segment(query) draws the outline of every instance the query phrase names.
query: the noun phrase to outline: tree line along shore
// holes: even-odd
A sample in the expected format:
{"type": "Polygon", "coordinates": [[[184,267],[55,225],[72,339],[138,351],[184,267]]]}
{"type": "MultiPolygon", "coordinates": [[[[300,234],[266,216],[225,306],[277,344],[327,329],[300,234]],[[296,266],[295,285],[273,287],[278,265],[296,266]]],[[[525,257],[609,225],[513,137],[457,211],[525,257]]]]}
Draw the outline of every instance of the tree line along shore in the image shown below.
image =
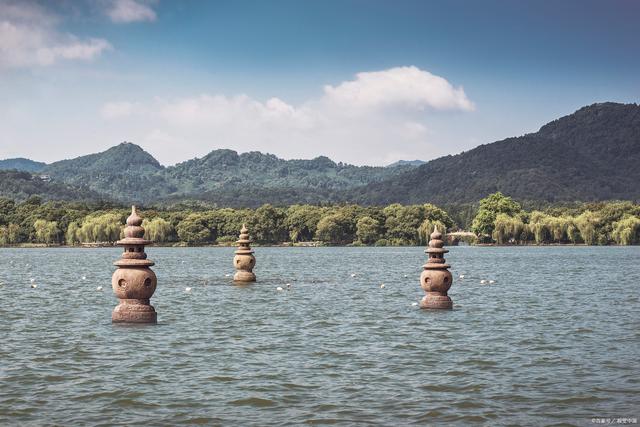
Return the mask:
{"type": "MultiPolygon", "coordinates": [[[[548,206],[542,209],[524,209],[520,203],[500,193],[493,193],[475,205],[452,206],[445,209],[432,204],[410,205],[393,204],[383,207],[348,205],[331,206],[299,205],[279,207],[266,204],[256,209],[212,208],[193,206],[141,209],[147,238],[161,244],[202,245],[233,244],[243,223],[249,228],[252,237],[257,244],[299,244],[303,242],[332,245],[425,245],[435,225],[448,234],[450,243],[464,240],[472,244],[543,244],[632,245],[640,243],[640,205],[627,201],[577,203],[561,206],[548,206]],[[474,233],[455,233],[462,230],[469,230],[474,233]]],[[[129,207],[102,204],[44,201],[35,196],[19,203],[9,199],[0,198],[0,246],[33,244],[50,245],[70,245],[111,244],[121,238],[129,207]]]]}

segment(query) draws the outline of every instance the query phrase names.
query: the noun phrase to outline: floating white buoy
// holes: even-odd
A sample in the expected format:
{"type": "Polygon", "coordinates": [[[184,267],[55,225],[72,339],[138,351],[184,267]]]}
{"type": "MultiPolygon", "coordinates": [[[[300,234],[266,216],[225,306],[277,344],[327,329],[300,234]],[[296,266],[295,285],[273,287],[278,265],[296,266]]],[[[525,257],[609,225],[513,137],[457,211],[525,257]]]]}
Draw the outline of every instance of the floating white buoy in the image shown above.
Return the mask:
{"type": "Polygon", "coordinates": [[[465,277],[464,273],[463,275],[462,273],[459,277],[460,279],[464,279],[465,277]]]}
{"type": "Polygon", "coordinates": [[[95,289],[98,291],[102,291],[103,287],[101,286],[99,286],[95,289]]]}
{"type": "Polygon", "coordinates": [[[495,282],[495,280],[489,280],[489,284],[494,284],[495,282]]]}
{"type": "Polygon", "coordinates": [[[225,274],[225,277],[229,277],[232,275],[230,274],[225,274]]]}
{"type": "Polygon", "coordinates": [[[282,291],[285,290],[281,287],[279,285],[276,289],[276,291],[282,291]]]}
{"type": "Polygon", "coordinates": [[[31,283],[34,283],[35,281],[34,277],[33,279],[32,277],[30,280],[31,283]]]}
{"type": "Polygon", "coordinates": [[[191,292],[192,288],[190,287],[186,287],[185,290],[186,293],[191,292]]]}
{"type": "Polygon", "coordinates": [[[38,285],[36,284],[31,284],[31,288],[36,289],[38,285]]]}
{"type": "Polygon", "coordinates": [[[480,281],[480,284],[486,284],[487,282],[487,281],[483,279],[483,280],[480,281]]]}
{"type": "Polygon", "coordinates": [[[404,274],[403,277],[406,278],[409,276],[406,274],[404,274]]]}
{"type": "Polygon", "coordinates": [[[419,305],[418,304],[417,302],[414,302],[410,305],[415,306],[419,305]]]}
{"type": "Polygon", "coordinates": [[[386,288],[385,287],[385,284],[381,284],[380,287],[382,289],[386,288]]]}
{"type": "Polygon", "coordinates": [[[86,280],[86,276],[82,276],[82,280],[86,280]]]}

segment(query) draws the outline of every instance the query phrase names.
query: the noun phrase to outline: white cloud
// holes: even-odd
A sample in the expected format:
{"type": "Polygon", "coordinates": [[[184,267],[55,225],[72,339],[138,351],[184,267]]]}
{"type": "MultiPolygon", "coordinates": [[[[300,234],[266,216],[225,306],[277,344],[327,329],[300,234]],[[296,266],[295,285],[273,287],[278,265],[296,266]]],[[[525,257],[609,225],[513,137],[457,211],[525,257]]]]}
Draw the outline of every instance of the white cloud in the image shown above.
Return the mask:
{"type": "Polygon", "coordinates": [[[328,101],[345,108],[368,109],[401,108],[422,110],[426,108],[437,110],[455,110],[472,111],[474,107],[473,103],[468,99],[462,87],[455,88],[445,79],[413,66],[407,67],[398,67],[382,71],[357,73],[355,80],[344,82],[335,87],[328,85],[324,87],[325,97],[328,101]]]}
{"type": "Polygon", "coordinates": [[[356,74],[355,80],[343,82],[336,86],[326,86],[321,97],[295,106],[275,97],[264,102],[245,95],[230,96],[205,94],[175,99],[157,98],[143,103],[129,102],[106,103],[101,110],[105,119],[117,119],[116,125],[126,130],[126,139],[136,141],[146,147],[164,163],[170,164],[196,156],[201,156],[216,148],[231,148],[241,152],[255,150],[272,153],[287,158],[308,158],[325,154],[337,160],[360,164],[386,164],[399,159],[425,158],[425,152],[442,153],[442,149],[433,139],[428,123],[432,111],[471,112],[475,107],[460,88],[455,88],[445,79],[414,67],[402,67],[381,71],[356,74]]]}
{"type": "Polygon", "coordinates": [[[155,21],[157,17],[155,11],[145,2],[133,0],[113,0],[110,6],[107,10],[107,14],[112,21],[116,23],[126,23],[150,21],[155,21]]]}
{"type": "Polygon", "coordinates": [[[93,60],[105,51],[112,48],[108,41],[98,38],[82,39],[72,34],[60,32],[57,28],[59,19],[37,4],[29,2],[16,2],[0,0],[0,68],[11,68],[52,65],[60,60],[93,60]]]}

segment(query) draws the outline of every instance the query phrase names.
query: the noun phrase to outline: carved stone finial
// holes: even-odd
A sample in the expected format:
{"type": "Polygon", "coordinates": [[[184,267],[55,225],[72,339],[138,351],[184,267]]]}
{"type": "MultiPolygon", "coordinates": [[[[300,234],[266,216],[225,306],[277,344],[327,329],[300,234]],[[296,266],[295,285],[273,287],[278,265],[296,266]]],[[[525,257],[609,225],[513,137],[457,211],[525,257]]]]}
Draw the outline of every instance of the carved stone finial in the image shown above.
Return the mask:
{"type": "Polygon", "coordinates": [[[153,242],[144,239],[145,229],[141,226],[142,218],[137,214],[135,206],[132,206],[132,214],[127,218],[124,233],[125,238],[117,242],[117,245],[125,247],[121,259],[113,264],[118,267],[112,277],[112,287],[119,302],[112,314],[112,322],[117,323],[157,323],[157,314],[154,308],[150,303],[150,299],[156,289],[157,283],[156,275],[149,267],[155,263],[148,259],[143,247],[153,242]]]}
{"type": "Polygon", "coordinates": [[[256,276],[252,271],[256,261],[254,256],[254,252],[250,246],[251,240],[245,224],[243,224],[240,233],[238,241],[237,239],[238,246],[233,260],[234,266],[237,271],[234,276],[234,281],[243,283],[256,281],[256,276]]]}
{"type": "Polygon", "coordinates": [[[420,308],[431,309],[452,309],[453,304],[451,299],[448,295],[448,291],[452,284],[452,274],[447,270],[451,267],[445,261],[444,254],[450,252],[442,247],[445,245],[442,239],[442,235],[435,226],[428,245],[428,249],[424,251],[428,254],[428,262],[423,266],[424,270],[421,275],[420,279],[422,288],[426,293],[420,304],[420,308]]]}

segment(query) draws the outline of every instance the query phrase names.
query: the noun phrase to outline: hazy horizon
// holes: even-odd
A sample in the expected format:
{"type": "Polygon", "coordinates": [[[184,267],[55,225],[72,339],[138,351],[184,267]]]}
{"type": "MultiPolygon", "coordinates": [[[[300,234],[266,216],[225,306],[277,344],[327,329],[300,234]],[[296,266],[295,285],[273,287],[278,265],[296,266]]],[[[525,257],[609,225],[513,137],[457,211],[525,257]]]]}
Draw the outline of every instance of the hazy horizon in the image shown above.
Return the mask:
{"type": "MultiPolygon", "coordinates": [[[[134,141],[121,141],[103,150],[92,152],[82,153],[77,156],[54,159],[47,161],[30,158],[22,156],[18,156],[10,158],[0,158],[0,161],[7,160],[12,160],[23,159],[37,161],[49,164],[61,161],[68,160],[89,155],[103,152],[122,144],[129,143],[137,146],[152,156],[164,167],[171,167],[187,161],[204,157],[216,150],[231,150],[240,155],[252,152],[259,152],[266,155],[274,155],[279,158],[286,160],[311,160],[320,157],[327,157],[336,163],[353,164],[332,157],[322,153],[312,157],[294,157],[278,156],[277,154],[266,151],[253,150],[249,151],[240,151],[224,147],[214,148],[203,154],[186,159],[168,163],[160,161],[152,151],[139,144],[134,141]]],[[[438,157],[426,160],[415,158],[400,159],[384,164],[379,165],[359,164],[357,166],[379,166],[384,167],[400,161],[410,162],[413,161],[422,161],[426,162],[445,156],[452,155],[456,155],[482,145],[488,144],[499,141],[489,141],[485,142],[479,142],[478,145],[456,152],[446,153],[438,157]]],[[[513,135],[510,137],[518,137],[526,134],[513,135]]]]}

